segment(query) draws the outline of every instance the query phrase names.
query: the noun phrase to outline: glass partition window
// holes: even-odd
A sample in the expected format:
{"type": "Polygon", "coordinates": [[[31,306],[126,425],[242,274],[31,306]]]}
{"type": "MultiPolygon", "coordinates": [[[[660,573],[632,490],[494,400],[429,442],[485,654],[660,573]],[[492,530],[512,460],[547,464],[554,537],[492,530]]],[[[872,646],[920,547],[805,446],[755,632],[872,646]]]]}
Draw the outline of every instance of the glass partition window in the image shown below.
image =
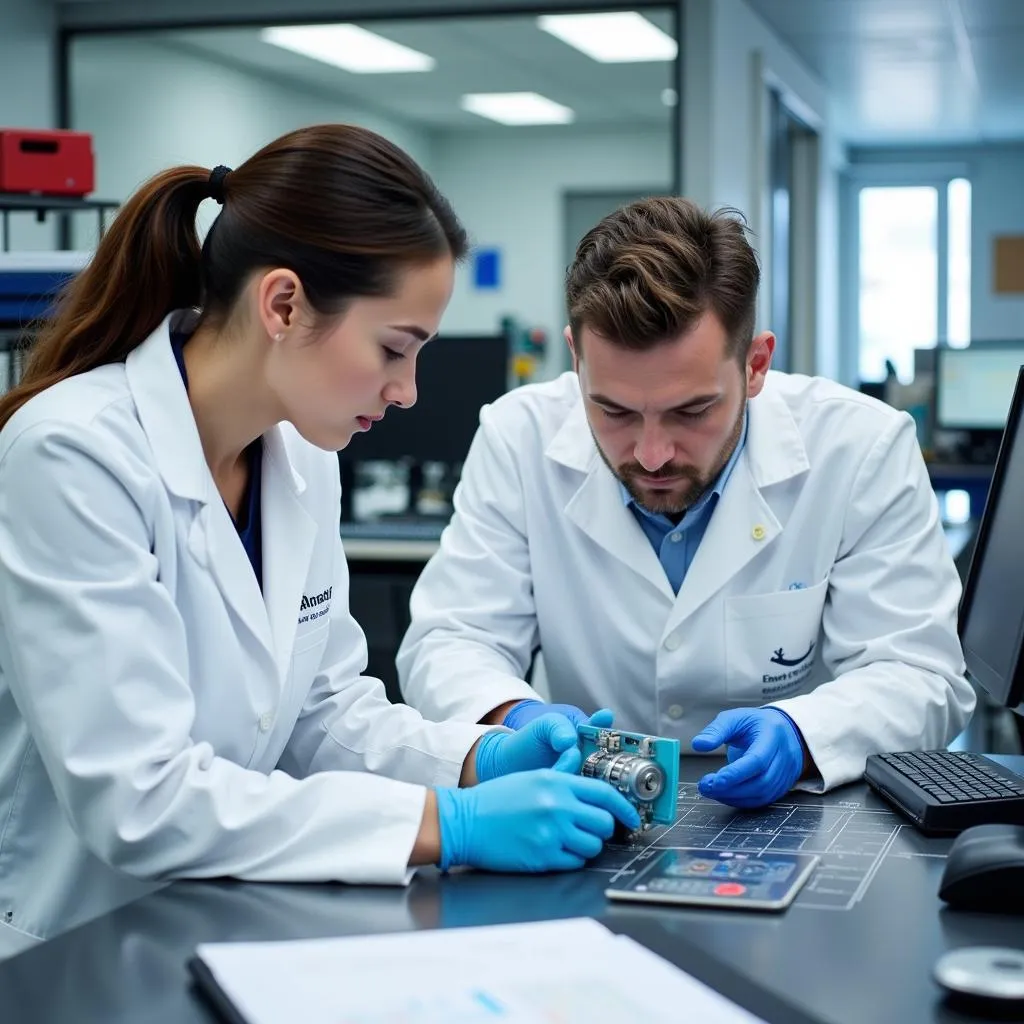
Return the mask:
{"type": "MultiPolygon", "coordinates": [[[[99,194],[120,202],[153,173],[177,163],[236,166],[268,141],[294,128],[323,121],[348,121],[381,133],[421,163],[453,205],[470,233],[474,251],[459,271],[441,329],[447,335],[480,337],[506,332],[515,337],[518,379],[552,376],[564,367],[564,285],[569,197],[650,195],[674,191],[679,170],[676,17],[673,7],[643,7],[642,11],[511,14],[474,13],[456,17],[372,18],[357,23],[211,25],[75,35],[68,46],[67,83],[72,127],[92,134],[99,194]]],[[[75,247],[90,251],[96,242],[89,223],[76,230],[75,247]]],[[[209,201],[199,213],[202,229],[219,213],[209,201]]]]}

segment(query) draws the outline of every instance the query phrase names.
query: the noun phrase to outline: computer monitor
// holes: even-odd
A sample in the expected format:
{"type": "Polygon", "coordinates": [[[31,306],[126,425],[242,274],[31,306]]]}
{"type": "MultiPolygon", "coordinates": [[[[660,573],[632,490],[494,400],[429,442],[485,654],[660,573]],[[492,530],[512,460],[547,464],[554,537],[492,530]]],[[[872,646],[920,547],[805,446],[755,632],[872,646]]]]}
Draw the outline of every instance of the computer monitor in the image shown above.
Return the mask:
{"type": "Polygon", "coordinates": [[[417,402],[409,409],[389,408],[384,418],[365,433],[357,433],[340,455],[342,460],[358,462],[372,460],[396,461],[407,458],[420,462],[434,461],[453,464],[464,460],[478,425],[481,406],[495,400],[508,390],[509,366],[508,341],[503,335],[489,336],[440,336],[427,343],[417,357],[417,402]]]}
{"type": "Polygon", "coordinates": [[[965,583],[959,614],[959,629],[968,675],[1000,705],[1018,709],[1024,699],[1024,531],[1021,526],[1024,503],[1024,370],[1018,368],[1005,429],[996,462],[988,498],[980,523],[974,551],[965,583]]]}
{"type": "Polygon", "coordinates": [[[1015,343],[975,344],[963,349],[942,348],[937,351],[936,410],[936,427],[941,430],[972,431],[1001,431],[1006,423],[1008,410],[1020,368],[1024,362],[1024,341],[1015,343]]]}
{"type": "Polygon", "coordinates": [[[342,520],[351,520],[356,463],[370,461],[408,461],[410,465],[410,506],[414,504],[424,462],[437,462],[452,466],[464,461],[479,423],[480,407],[495,400],[509,389],[509,341],[504,335],[488,336],[439,336],[425,345],[417,357],[417,401],[411,409],[393,408],[367,432],[354,435],[348,446],[339,453],[343,492],[342,520]]]}

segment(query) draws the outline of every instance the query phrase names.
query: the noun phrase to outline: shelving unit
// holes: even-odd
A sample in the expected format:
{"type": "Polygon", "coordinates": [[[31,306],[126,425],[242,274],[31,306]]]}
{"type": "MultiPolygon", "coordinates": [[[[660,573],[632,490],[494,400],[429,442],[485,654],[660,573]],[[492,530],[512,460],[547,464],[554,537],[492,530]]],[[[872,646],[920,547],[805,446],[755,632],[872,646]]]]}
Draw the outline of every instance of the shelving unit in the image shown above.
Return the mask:
{"type": "Polygon", "coordinates": [[[41,224],[49,214],[67,214],[94,211],[98,218],[99,236],[105,231],[107,211],[116,209],[120,205],[120,201],[69,197],[0,193],[0,226],[2,230],[0,237],[0,251],[9,253],[10,225],[10,217],[12,213],[32,213],[41,224]]]}
{"type": "Polygon", "coordinates": [[[40,251],[36,252],[0,252],[0,394],[14,384],[20,376],[21,363],[28,341],[32,325],[45,316],[55,295],[70,278],[85,266],[91,256],[88,252],[70,251],[40,251]]]}

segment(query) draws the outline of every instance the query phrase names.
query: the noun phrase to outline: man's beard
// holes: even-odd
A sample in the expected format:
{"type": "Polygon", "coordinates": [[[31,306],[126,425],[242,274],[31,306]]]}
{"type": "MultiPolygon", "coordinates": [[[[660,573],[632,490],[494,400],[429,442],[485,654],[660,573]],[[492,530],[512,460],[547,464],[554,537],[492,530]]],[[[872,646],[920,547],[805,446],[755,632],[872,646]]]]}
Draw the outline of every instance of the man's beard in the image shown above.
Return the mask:
{"type": "Polygon", "coordinates": [[[636,504],[650,513],[664,515],[670,518],[678,518],[699,502],[712,487],[737,447],[742,434],[745,411],[744,403],[726,441],[708,472],[703,474],[696,466],[670,463],[649,474],[635,461],[614,468],[595,437],[595,443],[604,462],[625,488],[636,504]],[[675,486],[662,490],[651,490],[638,480],[639,475],[652,480],[661,479],[671,480],[675,486]]]}

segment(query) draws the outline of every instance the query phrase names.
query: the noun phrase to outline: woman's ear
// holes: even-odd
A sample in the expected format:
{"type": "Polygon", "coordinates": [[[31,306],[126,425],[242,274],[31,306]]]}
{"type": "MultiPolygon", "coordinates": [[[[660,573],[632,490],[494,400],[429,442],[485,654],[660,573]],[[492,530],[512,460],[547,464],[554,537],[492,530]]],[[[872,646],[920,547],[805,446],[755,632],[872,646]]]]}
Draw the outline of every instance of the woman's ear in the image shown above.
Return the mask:
{"type": "Polygon", "coordinates": [[[300,308],[303,300],[302,286],[297,274],[286,268],[276,268],[262,275],[257,284],[256,297],[259,319],[268,336],[277,340],[282,340],[298,325],[300,308]]]}

